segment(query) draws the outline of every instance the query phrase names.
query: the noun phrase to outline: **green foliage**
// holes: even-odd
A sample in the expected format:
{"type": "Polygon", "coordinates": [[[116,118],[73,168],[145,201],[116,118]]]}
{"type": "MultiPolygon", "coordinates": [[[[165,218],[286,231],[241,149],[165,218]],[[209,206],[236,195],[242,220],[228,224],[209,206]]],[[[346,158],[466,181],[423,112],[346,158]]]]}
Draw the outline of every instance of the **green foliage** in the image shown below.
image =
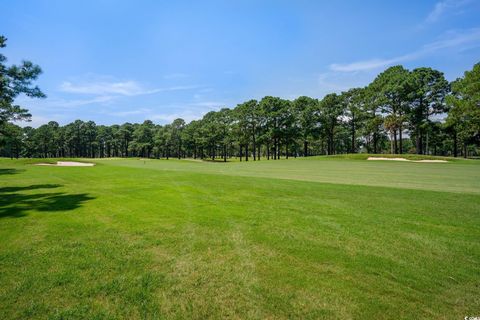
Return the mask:
{"type": "MultiPolygon", "coordinates": [[[[465,149],[468,144],[480,142],[480,62],[474,66],[472,70],[466,72],[463,78],[458,79],[452,83],[452,93],[447,99],[451,107],[446,122],[446,126],[450,129],[453,134],[455,139],[460,139],[463,143],[465,149]]],[[[466,156],[466,149],[464,153],[466,156]]]]}
{"type": "Polygon", "coordinates": [[[443,73],[429,68],[418,68],[413,70],[410,74],[408,86],[410,91],[409,98],[409,102],[411,110],[409,113],[409,121],[411,132],[416,144],[416,153],[423,154],[423,141],[430,128],[434,126],[430,120],[430,116],[442,113],[446,111],[445,98],[449,91],[449,83],[444,77],[443,73]]]}
{"type": "MultiPolygon", "coordinates": [[[[29,97],[36,98],[44,98],[45,96],[37,86],[33,86],[33,82],[42,72],[39,66],[35,65],[29,61],[23,61],[20,66],[14,65],[8,66],[4,63],[8,60],[4,55],[0,54],[0,134],[1,134],[6,123],[12,120],[27,120],[31,117],[27,109],[23,108],[15,103],[15,98],[20,94],[24,94],[29,97]]],[[[5,48],[7,39],[3,36],[0,36],[0,48],[5,48]]]]}

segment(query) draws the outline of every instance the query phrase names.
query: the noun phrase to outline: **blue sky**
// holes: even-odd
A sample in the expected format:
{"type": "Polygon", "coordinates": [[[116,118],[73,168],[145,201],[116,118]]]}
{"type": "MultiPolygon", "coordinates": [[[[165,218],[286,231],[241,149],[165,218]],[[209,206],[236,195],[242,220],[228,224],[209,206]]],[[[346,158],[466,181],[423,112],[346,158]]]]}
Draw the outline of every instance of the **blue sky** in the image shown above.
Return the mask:
{"type": "Polygon", "coordinates": [[[232,107],[248,99],[272,95],[290,99],[303,95],[321,98],[326,94],[368,84],[376,75],[390,65],[401,64],[409,68],[428,66],[443,71],[449,80],[455,79],[480,60],[480,0],[406,1],[295,1],[291,0],[158,1],[18,1],[0,0],[2,11],[0,30],[8,39],[8,47],[2,50],[12,64],[28,59],[40,65],[44,72],[37,83],[49,97],[40,101],[19,97],[18,102],[29,109],[34,116],[30,125],[37,126],[52,120],[65,124],[76,119],[93,120],[99,124],[139,122],[149,118],[157,123],[167,123],[180,116],[189,121],[200,117],[205,113],[225,106],[232,107]]]}

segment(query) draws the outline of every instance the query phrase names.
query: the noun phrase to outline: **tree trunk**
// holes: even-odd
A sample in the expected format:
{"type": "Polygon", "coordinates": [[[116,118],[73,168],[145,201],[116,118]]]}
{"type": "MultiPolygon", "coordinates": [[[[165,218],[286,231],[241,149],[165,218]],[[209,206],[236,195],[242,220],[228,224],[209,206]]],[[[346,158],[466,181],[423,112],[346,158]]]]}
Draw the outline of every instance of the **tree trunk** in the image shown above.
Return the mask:
{"type": "Polygon", "coordinates": [[[356,131],[355,124],[355,120],[354,116],[352,116],[352,120],[351,143],[351,153],[355,153],[356,147],[355,149],[356,131]]]}
{"type": "Polygon", "coordinates": [[[248,161],[249,152],[248,149],[248,142],[245,146],[245,161],[248,161]]]}
{"type": "Polygon", "coordinates": [[[422,154],[422,147],[421,138],[421,134],[419,129],[417,129],[416,132],[416,153],[418,154],[422,154]]]}
{"type": "Polygon", "coordinates": [[[394,145],[394,153],[397,154],[398,154],[398,146],[397,135],[397,131],[395,130],[393,131],[394,145]]]}
{"type": "Polygon", "coordinates": [[[276,160],[277,154],[276,146],[277,147],[276,139],[274,139],[273,144],[273,160],[276,160]]]}
{"type": "Polygon", "coordinates": [[[394,143],[393,136],[393,132],[391,132],[390,135],[390,146],[391,148],[390,153],[393,154],[394,154],[394,143]]]}
{"type": "Polygon", "coordinates": [[[308,141],[306,140],[304,140],[304,157],[307,157],[308,155],[308,141]]]}
{"type": "Polygon", "coordinates": [[[252,138],[253,136],[253,141],[251,142],[253,142],[252,146],[253,150],[252,149],[253,153],[253,160],[256,161],[256,144],[255,133],[253,132],[252,138]]]}
{"type": "Polygon", "coordinates": [[[402,154],[403,152],[403,146],[402,129],[402,125],[400,125],[399,132],[399,153],[402,154]]]}
{"type": "Polygon", "coordinates": [[[458,144],[457,133],[458,132],[454,131],[454,137],[453,135],[454,143],[454,147],[453,145],[454,151],[453,149],[454,157],[458,157],[458,144]]]}
{"type": "Polygon", "coordinates": [[[427,131],[426,135],[426,139],[425,154],[427,154],[428,156],[429,150],[429,138],[428,131],[427,131]]]}

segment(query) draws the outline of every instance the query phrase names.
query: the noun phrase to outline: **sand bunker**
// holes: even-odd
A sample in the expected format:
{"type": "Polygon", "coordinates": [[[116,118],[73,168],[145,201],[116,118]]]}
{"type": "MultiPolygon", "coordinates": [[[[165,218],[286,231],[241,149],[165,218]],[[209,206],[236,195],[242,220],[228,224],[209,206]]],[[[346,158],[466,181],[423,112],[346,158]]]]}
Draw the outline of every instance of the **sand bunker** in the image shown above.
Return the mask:
{"type": "Polygon", "coordinates": [[[434,163],[444,163],[448,161],[444,160],[410,160],[403,158],[395,158],[377,157],[370,157],[366,160],[374,160],[385,161],[383,160],[390,161],[402,161],[413,162],[434,163]]]}
{"type": "Polygon", "coordinates": [[[56,164],[52,163],[39,163],[34,165],[45,166],[64,166],[68,167],[71,166],[84,167],[88,166],[88,167],[96,165],[93,163],[88,163],[69,161],[58,161],[56,164]]]}
{"type": "Polygon", "coordinates": [[[422,162],[437,163],[444,163],[449,161],[443,160],[419,160],[417,161],[412,161],[415,162],[422,162]]]}
{"type": "Polygon", "coordinates": [[[385,161],[383,160],[388,161],[410,161],[404,158],[393,158],[377,157],[370,157],[366,160],[376,160],[385,161]]]}

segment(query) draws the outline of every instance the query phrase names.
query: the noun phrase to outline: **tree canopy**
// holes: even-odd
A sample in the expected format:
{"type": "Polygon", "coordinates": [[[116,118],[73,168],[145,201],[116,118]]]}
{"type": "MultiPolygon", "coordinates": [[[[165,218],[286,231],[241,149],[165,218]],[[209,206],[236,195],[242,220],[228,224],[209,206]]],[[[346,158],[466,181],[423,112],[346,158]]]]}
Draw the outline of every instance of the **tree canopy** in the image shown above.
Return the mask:
{"type": "MultiPolygon", "coordinates": [[[[32,83],[36,80],[42,71],[40,67],[29,61],[22,61],[21,65],[6,66],[7,59],[4,55],[0,53],[0,131],[5,126],[8,121],[15,120],[29,120],[31,116],[28,112],[28,110],[15,103],[15,99],[21,94],[34,98],[44,98],[45,96],[39,88],[32,83]]],[[[3,36],[0,36],[0,49],[5,48],[7,39],[3,36]]]]}

